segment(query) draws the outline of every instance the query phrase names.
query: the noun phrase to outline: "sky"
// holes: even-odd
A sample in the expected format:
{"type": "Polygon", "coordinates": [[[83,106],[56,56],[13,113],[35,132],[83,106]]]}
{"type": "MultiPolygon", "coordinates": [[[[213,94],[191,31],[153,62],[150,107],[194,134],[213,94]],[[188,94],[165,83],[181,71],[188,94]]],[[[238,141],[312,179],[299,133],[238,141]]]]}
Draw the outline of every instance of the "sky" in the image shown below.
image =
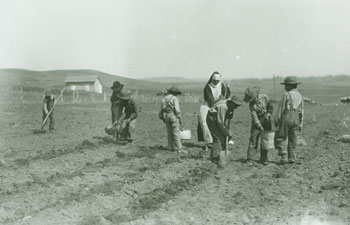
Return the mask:
{"type": "Polygon", "coordinates": [[[317,76],[343,74],[350,74],[350,0],[146,0],[0,0],[0,68],[21,68],[33,70],[78,69],[91,69],[132,78],[168,76],[177,76],[199,78],[208,77],[215,71],[219,71],[226,78],[264,77],[293,75],[300,76],[317,76]]]}

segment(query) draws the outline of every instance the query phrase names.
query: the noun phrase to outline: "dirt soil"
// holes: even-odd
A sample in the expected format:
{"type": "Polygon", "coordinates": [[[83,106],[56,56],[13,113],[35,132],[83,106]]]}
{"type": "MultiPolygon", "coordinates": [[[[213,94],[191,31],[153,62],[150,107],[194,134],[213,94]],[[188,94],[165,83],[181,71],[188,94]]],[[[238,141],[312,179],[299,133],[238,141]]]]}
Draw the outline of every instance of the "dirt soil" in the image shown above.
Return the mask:
{"type": "Polygon", "coordinates": [[[278,165],[279,158],[276,151],[270,152],[270,164],[266,166],[259,164],[249,166],[244,162],[248,142],[250,126],[250,117],[248,107],[244,106],[236,111],[232,123],[235,145],[231,146],[232,160],[225,168],[218,168],[215,163],[207,159],[207,154],[196,140],[197,112],[200,104],[182,104],[184,127],[192,130],[192,140],[183,143],[189,155],[178,154],[166,150],[166,129],[157,116],[158,104],[142,104],[143,110],[137,122],[137,138],[134,143],[127,145],[119,145],[103,131],[110,120],[109,104],[100,104],[58,105],[55,111],[55,132],[40,133],[41,117],[41,104],[20,106],[9,102],[2,102],[1,112],[0,191],[0,224],[52,225],[73,224],[79,225],[144,224],[276,224],[350,224],[350,144],[338,142],[336,138],[344,134],[350,134],[349,106],[307,106],[306,113],[305,130],[301,133],[307,144],[299,147],[298,154],[301,164],[285,165],[278,165]]]}

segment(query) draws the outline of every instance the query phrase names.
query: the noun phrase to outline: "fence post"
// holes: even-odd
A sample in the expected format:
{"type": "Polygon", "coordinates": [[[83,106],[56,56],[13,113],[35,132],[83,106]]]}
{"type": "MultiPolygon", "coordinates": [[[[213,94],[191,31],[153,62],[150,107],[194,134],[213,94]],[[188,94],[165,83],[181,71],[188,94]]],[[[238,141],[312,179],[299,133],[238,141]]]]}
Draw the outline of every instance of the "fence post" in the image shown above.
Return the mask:
{"type": "Polygon", "coordinates": [[[104,90],[104,99],[103,100],[105,104],[107,100],[106,92],[104,90]]]}
{"type": "Polygon", "coordinates": [[[77,89],[76,92],[76,101],[79,102],[79,93],[77,89]]]}
{"type": "Polygon", "coordinates": [[[22,86],[20,86],[20,105],[22,110],[23,106],[23,101],[24,103],[23,94],[22,86]]]}
{"type": "Polygon", "coordinates": [[[23,100],[24,102],[23,95],[23,90],[21,85],[20,90],[20,94],[21,108],[23,105],[23,100]]]}

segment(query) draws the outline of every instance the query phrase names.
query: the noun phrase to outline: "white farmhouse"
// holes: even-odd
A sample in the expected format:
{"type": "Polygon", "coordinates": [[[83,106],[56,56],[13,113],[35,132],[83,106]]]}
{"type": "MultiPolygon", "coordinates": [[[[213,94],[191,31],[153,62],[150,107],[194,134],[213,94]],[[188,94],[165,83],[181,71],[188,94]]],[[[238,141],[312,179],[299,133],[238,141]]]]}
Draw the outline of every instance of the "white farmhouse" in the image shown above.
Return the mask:
{"type": "Polygon", "coordinates": [[[64,80],[67,89],[76,90],[82,90],[90,92],[102,93],[102,86],[101,82],[98,77],[99,76],[69,76],[71,77],[66,77],[65,82],[64,80]]]}

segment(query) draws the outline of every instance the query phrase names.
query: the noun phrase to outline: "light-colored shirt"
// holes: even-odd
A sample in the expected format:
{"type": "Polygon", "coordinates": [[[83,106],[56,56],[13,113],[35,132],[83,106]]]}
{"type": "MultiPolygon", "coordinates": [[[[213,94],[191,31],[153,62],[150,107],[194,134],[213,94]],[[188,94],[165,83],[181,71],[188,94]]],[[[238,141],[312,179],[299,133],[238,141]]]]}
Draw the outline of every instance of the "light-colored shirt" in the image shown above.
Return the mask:
{"type": "Polygon", "coordinates": [[[175,96],[171,94],[167,94],[162,100],[161,104],[161,108],[160,113],[161,114],[164,112],[172,112],[174,113],[176,117],[180,118],[181,116],[181,115],[178,98],[175,96]]]}
{"type": "Polygon", "coordinates": [[[276,122],[280,121],[281,118],[284,112],[288,110],[293,110],[299,113],[301,121],[299,122],[303,123],[304,113],[304,103],[303,98],[299,91],[297,89],[293,89],[288,92],[285,92],[281,101],[278,109],[275,116],[275,120],[276,122]],[[291,109],[290,99],[291,99],[293,108],[291,109]],[[289,96],[290,93],[290,98],[289,96]]]}
{"type": "Polygon", "coordinates": [[[265,94],[259,94],[257,99],[255,102],[251,102],[249,105],[252,118],[252,121],[254,125],[260,128],[262,127],[260,120],[262,118],[267,114],[267,111],[269,100],[268,96],[265,94]]]}

